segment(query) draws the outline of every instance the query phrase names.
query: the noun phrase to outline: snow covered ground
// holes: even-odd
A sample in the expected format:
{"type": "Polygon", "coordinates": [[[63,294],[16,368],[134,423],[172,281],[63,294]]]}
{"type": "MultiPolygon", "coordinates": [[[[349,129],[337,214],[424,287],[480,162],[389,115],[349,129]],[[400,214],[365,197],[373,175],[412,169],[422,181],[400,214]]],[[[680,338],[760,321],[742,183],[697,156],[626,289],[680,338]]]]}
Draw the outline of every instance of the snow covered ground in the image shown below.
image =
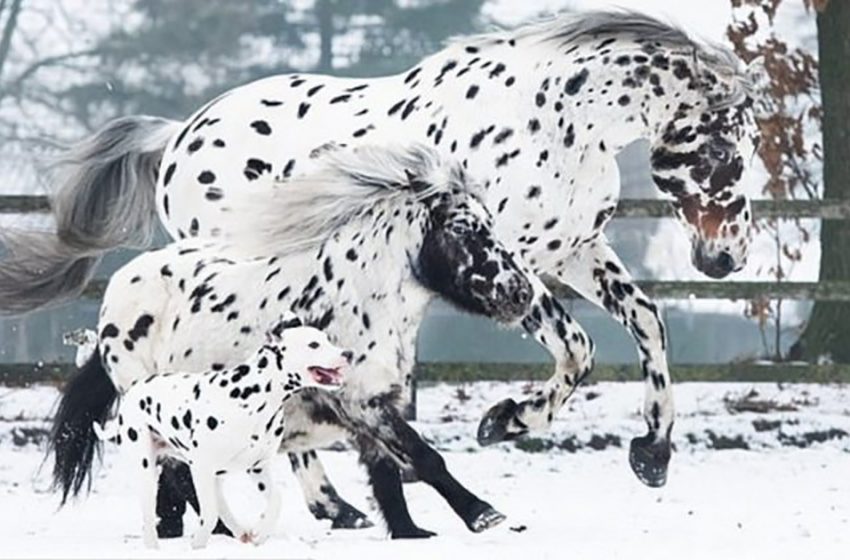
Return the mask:
{"type": "MultiPolygon", "coordinates": [[[[524,390],[522,383],[480,383],[465,386],[439,385],[420,390],[418,429],[443,452],[450,468],[459,479],[509,517],[504,524],[480,535],[470,534],[433,491],[419,483],[404,487],[415,520],[440,535],[428,541],[388,542],[381,527],[358,531],[335,531],[310,517],[284,459],[278,461],[275,477],[284,488],[285,506],[274,537],[260,548],[215,536],[205,551],[191,551],[188,538],[162,542],[159,551],[146,551],[140,540],[140,515],[132,478],[115,449],[108,449],[90,496],[59,511],[57,497],[49,492],[49,463],[42,465],[44,429],[57,393],[50,387],[23,389],[0,388],[0,558],[84,557],[89,558],[429,558],[529,558],[777,559],[810,557],[817,560],[847,558],[850,551],[850,386],[750,384],[682,384],[676,387],[678,417],[675,429],[676,448],[666,488],[647,489],[630,473],[626,453],[629,438],[644,431],[638,412],[644,388],[636,383],[603,383],[582,388],[560,416],[551,432],[519,443],[481,450],[473,440],[476,422],[489,403],[524,390]]],[[[371,510],[364,474],[351,451],[327,451],[321,455],[340,493],[361,509],[371,510]]],[[[255,491],[246,480],[234,475],[226,487],[238,513],[247,518],[256,515],[255,491]]]]}

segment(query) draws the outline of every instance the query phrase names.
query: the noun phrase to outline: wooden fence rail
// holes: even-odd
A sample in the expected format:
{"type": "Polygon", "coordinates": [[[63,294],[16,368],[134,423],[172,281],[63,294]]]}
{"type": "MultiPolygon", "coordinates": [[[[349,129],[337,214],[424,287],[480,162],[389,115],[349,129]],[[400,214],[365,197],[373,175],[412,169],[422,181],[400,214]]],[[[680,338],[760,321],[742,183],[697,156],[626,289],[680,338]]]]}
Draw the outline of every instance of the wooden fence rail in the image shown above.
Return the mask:
{"type": "MultiPolygon", "coordinates": [[[[837,282],[802,282],[672,281],[645,280],[637,282],[649,296],[658,299],[751,299],[758,298],[850,302],[850,280],[837,282]]],[[[850,382],[850,364],[833,364],[827,365],[736,363],[732,364],[672,365],[674,378],[680,381],[694,380],[707,381],[771,381],[850,382]]],[[[481,364],[419,363],[417,367],[417,379],[427,381],[516,380],[545,379],[551,371],[546,364],[481,364]]],[[[805,219],[850,220],[850,201],[808,200],[753,200],[753,212],[756,219],[805,219]]],[[[0,384],[21,384],[39,382],[59,382],[75,369],[73,364],[61,363],[46,364],[0,363],[0,384]]],[[[673,214],[668,201],[625,199],[620,201],[614,218],[670,218],[673,214]]],[[[0,195],[0,214],[44,213],[50,210],[46,196],[16,195],[0,195]]],[[[595,367],[593,380],[630,380],[641,379],[637,365],[600,364],[595,367]]],[[[94,300],[102,297],[106,284],[105,280],[94,280],[84,290],[83,297],[94,300]]],[[[578,297],[569,289],[551,282],[555,295],[564,298],[578,297]]]]}
{"type": "MultiPolygon", "coordinates": [[[[758,219],[817,219],[840,220],[850,219],[850,201],[808,200],[766,200],[758,199],[752,201],[754,217],[758,219]]],[[[634,199],[621,199],[615,214],[615,218],[668,218],[673,216],[672,208],[666,200],[634,199]]],[[[29,195],[0,195],[0,214],[44,213],[50,210],[47,196],[29,195]]]]}

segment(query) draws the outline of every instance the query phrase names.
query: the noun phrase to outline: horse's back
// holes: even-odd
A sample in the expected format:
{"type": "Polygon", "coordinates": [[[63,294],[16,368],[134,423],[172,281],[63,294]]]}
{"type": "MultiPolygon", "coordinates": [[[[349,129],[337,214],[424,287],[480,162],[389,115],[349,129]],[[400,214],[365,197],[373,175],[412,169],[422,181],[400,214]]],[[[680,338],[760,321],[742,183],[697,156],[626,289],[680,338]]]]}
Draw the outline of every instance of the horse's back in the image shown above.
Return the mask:
{"type": "Polygon", "coordinates": [[[177,239],[188,237],[227,237],[238,220],[250,220],[257,198],[272,197],[274,191],[284,180],[315,170],[317,159],[323,152],[356,143],[377,141],[373,118],[383,104],[388,104],[397,78],[356,79],[294,74],[268,77],[231,90],[205,106],[188,119],[179,133],[174,136],[165,149],[159,175],[157,205],[160,217],[171,235],[177,239]]]}

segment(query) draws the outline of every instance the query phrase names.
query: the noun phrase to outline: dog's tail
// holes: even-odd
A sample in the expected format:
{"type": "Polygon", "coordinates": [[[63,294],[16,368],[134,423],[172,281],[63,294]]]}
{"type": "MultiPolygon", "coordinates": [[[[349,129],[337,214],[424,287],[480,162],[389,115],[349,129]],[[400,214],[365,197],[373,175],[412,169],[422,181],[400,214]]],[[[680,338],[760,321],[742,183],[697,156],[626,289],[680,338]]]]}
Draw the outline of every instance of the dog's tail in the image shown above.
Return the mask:
{"type": "Polygon", "coordinates": [[[92,427],[95,434],[100,441],[107,441],[118,442],[119,429],[116,423],[112,422],[113,423],[102,424],[97,421],[92,422],[92,427]]]}
{"type": "Polygon", "coordinates": [[[104,424],[109,412],[118,397],[118,392],[107,374],[98,347],[87,361],[67,382],[56,413],[49,439],[48,454],[54,454],[53,487],[62,492],[62,506],[66,503],[69,495],[78,496],[84,485],[91,486],[91,473],[95,455],[100,455],[102,443],[94,423],[104,424]]]}

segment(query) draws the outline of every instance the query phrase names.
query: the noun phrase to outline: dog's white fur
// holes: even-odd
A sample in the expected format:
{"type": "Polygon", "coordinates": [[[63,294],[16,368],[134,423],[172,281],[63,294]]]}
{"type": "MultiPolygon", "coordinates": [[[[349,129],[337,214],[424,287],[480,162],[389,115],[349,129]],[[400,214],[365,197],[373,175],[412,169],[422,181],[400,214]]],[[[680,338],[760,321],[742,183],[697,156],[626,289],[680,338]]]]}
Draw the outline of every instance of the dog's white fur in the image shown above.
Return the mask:
{"type": "Polygon", "coordinates": [[[201,373],[170,373],[153,375],[132,385],[121,400],[116,421],[105,427],[93,424],[98,437],[115,441],[124,448],[143,476],[139,486],[142,498],[144,544],[151,548],[157,547],[156,521],[157,459],[172,456],[189,464],[200,507],[200,527],[191,540],[193,548],[205,547],[219,516],[239,540],[259,544],[269,537],[279,514],[280,494],[269,477],[268,463],[277,453],[284,430],[284,403],[293,393],[306,387],[341,384],[341,373],[351,361],[351,353],[334,346],[323,332],[311,327],[286,327],[285,321],[269,331],[266,343],[243,363],[231,369],[214,369],[201,373]],[[258,525],[251,531],[240,528],[222,496],[220,475],[235,471],[247,471],[268,500],[258,525]]]}

